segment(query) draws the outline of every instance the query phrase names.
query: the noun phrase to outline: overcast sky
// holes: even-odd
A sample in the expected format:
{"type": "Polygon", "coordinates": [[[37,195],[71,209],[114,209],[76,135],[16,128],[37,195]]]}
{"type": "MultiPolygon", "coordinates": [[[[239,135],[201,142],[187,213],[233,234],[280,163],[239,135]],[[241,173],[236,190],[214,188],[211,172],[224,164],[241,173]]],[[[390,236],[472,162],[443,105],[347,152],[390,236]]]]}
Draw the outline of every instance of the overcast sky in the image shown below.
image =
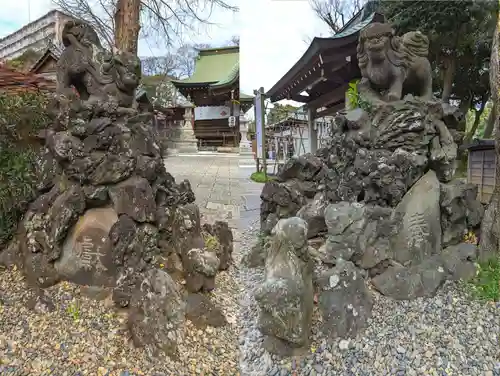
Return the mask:
{"type": "Polygon", "coordinates": [[[248,0],[242,4],[240,14],[241,26],[240,78],[240,90],[245,93],[253,94],[253,90],[263,86],[266,92],[288,71],[307,49],[308,45],[306,41],[315,36],[324,36],[328,35],[328,29],[314,14],[307,0],[248,0]]]}
{"type": "MultiPolygon", "coordinates": [[[[0,0],[0,34],[1,38],[15,31],[30,22],[42,16],[55,7],[50,0],[0,0]]],[[[196,32],[183,35],[184,42],[211,44],[215,46],[227,43],[233,35],[238,35],[237,14],[227,11],[217,9],[210,14],[210,22],[217,25],[202,26],[198,27],[196,32]]],[[[139,45],[139,56],[160,56],[165,53],[166,48],[153,39],[148,40],[140,40],[139,45]]],[[[226,0],[227,3],[233,4],[237,4],[240,0],[226,0]]]]}

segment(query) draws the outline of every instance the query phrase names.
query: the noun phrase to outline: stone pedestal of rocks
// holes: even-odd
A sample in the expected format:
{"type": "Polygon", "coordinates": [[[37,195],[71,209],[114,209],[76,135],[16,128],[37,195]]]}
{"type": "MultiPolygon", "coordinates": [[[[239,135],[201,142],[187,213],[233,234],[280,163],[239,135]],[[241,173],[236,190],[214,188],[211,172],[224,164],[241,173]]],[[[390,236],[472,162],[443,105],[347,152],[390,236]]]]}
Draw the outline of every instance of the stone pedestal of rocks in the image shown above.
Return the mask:
{"type": "Polygon", "coordinates": [[[169,154],[194,154],[198,153],[198,143],[194,133],[193,126],[193,113],[192,108],[186,108],[184,116],[184,120],[182,125],[178,133],[178,138],[175,140],[173,140],[173,147],[169,154]]]}
{"type": "MultiPolygon", "coordinates": [[[[110,288],[115,305],[128,308],[128,327],[135,345],[145,347],[150,355],[164,353],[175,356],[177,344],[182,338],[185,315],[182,290],[194,293],[214,289],[216,272],[228,266],[232,249],[232,236],[227,235],[228,223],[216,224],[212,231],[217,247],[209,250],[203,235],[199,212],[189,181],[176,182],[173,176],[166,171],[156,134],[152,126],[152,113],[133,108],[134,93],[141,79],[140,60],[134,55],[123,52],[99,62],[92,53],[99,49],[98,36],[91,27],[78,21],[70,21],[63,28],[63,37],[67,42],[58,65],[59,75],[63,78],[53,99],[55,121],[46,133],[46,145],[39,170],[38,198],[31,203],[18,231],[19,261],[28,282],[38,288],[48,287],[62,280],[97,288],[110,288]],[[175,282],[170,269],[175,266],[186,281],[186,288],[175,282]],[[81,44],[73,45],[76,34],[84,39],[81,44]],[[81,75],[74,77],[72,69],[78,69],[81,75]],[[89,70],[88,60],[98,69],[89,70]],[[93,48],[81,48],[90,44],[93,48]]],[[[182,150],[197,151],[191,124],[192,118],[188,110],[185,123],[186,130],[182,150]]]]}
{"type": "Polygon", "coordinates": [[[255,162],[252,150],[252,146],[250,141],[248,139],[248,120],[244,114],[240,114],[239,121],[239,126],[240,130],[241,138],[239,146],[239,167],[255,167],[255,162]]]}

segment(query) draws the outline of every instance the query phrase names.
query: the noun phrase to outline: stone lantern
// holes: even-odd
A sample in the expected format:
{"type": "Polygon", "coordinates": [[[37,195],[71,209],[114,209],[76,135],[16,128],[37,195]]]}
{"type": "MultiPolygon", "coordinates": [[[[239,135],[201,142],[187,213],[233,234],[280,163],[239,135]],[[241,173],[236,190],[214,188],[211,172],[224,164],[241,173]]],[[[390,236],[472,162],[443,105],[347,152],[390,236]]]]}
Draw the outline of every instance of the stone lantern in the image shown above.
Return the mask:
{"type": "Polygon", "coordinates": [[[198,153],[197,140],[194,133],[193,126],[193,109],[190,107],[186,107],[185,112],[183,117],[184,119],[181,123],[181,125],[178,130],[178,136],[174,143],[174,148],[177,153],[198,153]]]}
{"type": "Polygon", "coordinates": [[[239,146],[239,153],[241,154],[245,154],[252,153],[252,148],[251,143],[248,139],[248,120],[243,113],[240,113],[239,120],[239,126],[241,137],[240,143],[239,146]]]}
{"type": "Polygon", "coordinates": [[[252,146],[250,141],[248,139],[248,120],[243,113],[240,113],[239,118],[239,128],[241,136],[239,147],[239,153],[240,157],[239,164],[240,167],[248,167],[255,168],[255,162],[252,150],[252,146]]]}

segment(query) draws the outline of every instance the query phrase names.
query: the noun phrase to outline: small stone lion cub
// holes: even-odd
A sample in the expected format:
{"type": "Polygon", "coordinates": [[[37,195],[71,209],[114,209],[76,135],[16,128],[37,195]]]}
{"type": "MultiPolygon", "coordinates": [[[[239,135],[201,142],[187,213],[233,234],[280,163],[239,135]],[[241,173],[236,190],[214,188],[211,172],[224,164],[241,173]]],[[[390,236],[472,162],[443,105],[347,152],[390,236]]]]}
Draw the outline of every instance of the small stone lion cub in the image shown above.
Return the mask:
{"type": "Polygon", "coordinates": [[[400,100],[407,94],[412,94],[424,100],[432,100],[432,79],[431,68],[428,57],[429,39],[419,31],[406,33],[401,37],[397,37],[389,24],[373,23],[360,32],[357,50],[358,65],[361,71],[362,78],[358,85],[358,91],[363,98],[372,103],[390,102],[400,100]]]}

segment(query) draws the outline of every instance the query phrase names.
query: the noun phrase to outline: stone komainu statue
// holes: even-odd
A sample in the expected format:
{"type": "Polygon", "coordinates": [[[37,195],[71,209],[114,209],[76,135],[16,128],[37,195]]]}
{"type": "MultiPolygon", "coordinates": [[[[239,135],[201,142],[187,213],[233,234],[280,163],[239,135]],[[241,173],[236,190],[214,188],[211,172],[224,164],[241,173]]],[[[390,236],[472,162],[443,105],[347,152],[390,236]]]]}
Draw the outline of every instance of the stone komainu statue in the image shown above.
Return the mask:
{"type": "Polygon", "coordinates": [[[57,64],[58,93],[70,96],[75,88],[81,100],[98,99],[104,100],[115,99],[119,107],[129,108],[133,106],[135,90],[140,83],[141,75],[141,66],[139,58],[133,54],[126,52],[118,52],[113,54],[103,49],[98,36],[91,26],[81,20],[70,20],[64,26],[62,33],[62,39],[65,47],[57,64]]]}
{"type": "Polygon", "coordinates": [[[105,76],[109,77],[108,81],[111,81],[104,86],[104,92],[109,96],[116,98],[119,106],[124,107],[132,107],[135,99],[135,90],[139,85],[142,73],[141,70],[141,64],[138,57],[128,52],[121,52],[114,55],[107,54],[107,61],[101,69],[105,76]]]}
{"type": "Polygon", "coordinates": [[[424,100],[430,100],[432,96],[432,80],[431,67],[427,57],[429,42],[427,37],[420,32],[409,32],[400,37],[394,35],[394,31],[389,24],[373,23],[360,32],[357,50],[358,65],[361,71],[362,78],[358,86],[358,91],[363,98],[370,102],[393,101],[402,99],[407,94],[412,94],[424,100]]]}
{"type": "Polygon", "coordinates": [[[102,49],[98,34],[87,24],[78,20],[71,20],[65,23],[62,32],[62,42],[65,47],[57,63],[57,91],[61,94],[69,94],[73,92],[73,86],[82,100],[87,100],[89,96],[96,93],[99,87],[105,84],[100,79],[99,67],[95,64],[94,57],[98,49],[102,49]]]}

